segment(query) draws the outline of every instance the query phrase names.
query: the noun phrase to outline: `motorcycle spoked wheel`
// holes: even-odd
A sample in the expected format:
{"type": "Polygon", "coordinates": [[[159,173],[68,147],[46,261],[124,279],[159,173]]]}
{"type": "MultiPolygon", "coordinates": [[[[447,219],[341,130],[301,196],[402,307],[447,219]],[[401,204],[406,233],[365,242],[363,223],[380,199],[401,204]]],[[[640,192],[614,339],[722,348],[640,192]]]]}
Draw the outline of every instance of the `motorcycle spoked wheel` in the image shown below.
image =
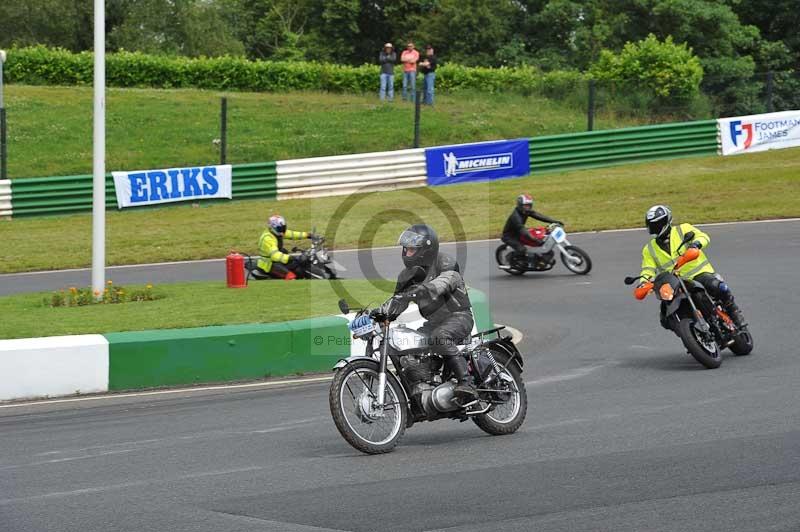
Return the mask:
{"type": "MultiPolygon", "coordinates": [[[[506,403],[496,405],[494,409],[484,414],[477,415],[472,418],[473,422],[483,431],[492,435],[505,435],[515,433],[524,422],[527,412],[527,394],[524,381],[520,371],[516,364],[511,363],[503,371],[514,380],[510,384],[509,391],[497,394],[508,398],[506,403]]],[[[501,366],[507,358],[496,353],[495,358],[501,366]]]]}
{"type": "Polygon", "coordinates": [[[503,244],[496,249],[495,256],[497,264],[503,266],[509,266],[509,268],[502,269],[513,276],[519,276],[524,274],[525,270],[518,269],[510,267],[510,262],[514,251],[510,246],[503,244]]]}
{"type": "Polygon", "coordinates": [[[394,375],[387,372],[383,409],[379,411],[372,406],[373,398],[377,392],[378,384],[378,366],[373,360],[356,360],[338,370],[333,379],[329,393],[329,404],[333,420],[342,437],[354,448],[366,454],[382,454],[392,451],[403,436],[406,426],[408,413],[403,390],[394,375]]]}
{"type": "Polygon", "coordinates": [[[576,274],[581,275],[586,275],[592,270],[592,262],[587,253],[577,246],[563,246],[569,257],[562,253],[560,256],[562,262],[567,269],[576,274]],[[580,259],[580,263],[574,263],[569,260],[570,257],[580,259]]]}
{"type": "Polygon", "coordinates": [[[685,319],[678,322],[676,331],[691,356],[698,362],[708,369],[716,369],[721,365],[722,361],[721,355],[719,347],[710,331],[706,333],[701,330],[695,320],[685,319]]]}
{"type": "Polygon", "coordinates": [[[730,349],[735,355],[740,356],[748,355],[753,351],[754,344],[752,336],[749,331],[749,330],[745,329],[738,332],[734,339],[734,343],[730,345],[730,349]]]}

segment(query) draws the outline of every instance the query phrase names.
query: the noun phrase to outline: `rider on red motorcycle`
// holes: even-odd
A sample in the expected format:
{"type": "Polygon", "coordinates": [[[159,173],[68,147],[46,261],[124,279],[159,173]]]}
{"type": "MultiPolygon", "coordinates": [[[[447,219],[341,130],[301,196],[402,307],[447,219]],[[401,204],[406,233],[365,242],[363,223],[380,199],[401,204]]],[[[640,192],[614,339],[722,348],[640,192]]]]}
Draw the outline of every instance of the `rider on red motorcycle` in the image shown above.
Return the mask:
{"type": "Polygon", "coordinates": [[[533,236],[528,234],[525,225],[527,218],[532,218],[547,223],[555,223],[563,226],[563,223],[538,212],[532,209],[534,201],[531,195],[524,193],[518,196],[516,202],[516,207],[508,218],[503,230],[502,241],[512,247],[518,254],[527,254],[526,246],[522,243],[522,239],[531,239],[533,236]]]}

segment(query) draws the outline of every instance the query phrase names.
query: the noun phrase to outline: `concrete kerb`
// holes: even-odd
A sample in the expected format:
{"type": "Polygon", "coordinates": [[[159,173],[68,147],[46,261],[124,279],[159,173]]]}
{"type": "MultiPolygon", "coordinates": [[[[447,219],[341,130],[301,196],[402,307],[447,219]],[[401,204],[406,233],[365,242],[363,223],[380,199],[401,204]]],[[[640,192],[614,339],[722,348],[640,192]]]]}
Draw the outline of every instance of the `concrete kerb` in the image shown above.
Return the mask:
{"type": "MultiPolygon", "coordinates": [[[[80,394],[249,380],[329,371],[339,359],[350,356],[352,343],[345,316],[330,316],[277,323],[252,324],[85,335],[9,340],[0,340],[0,401],[67,396],[80,394]]],[[[487,329],[494,326],[485,293],[470,288],[477,329],[487,329]]],[[[411,309],[405,321],[415,324],[420,319],[416,309],[411,309]]]]}

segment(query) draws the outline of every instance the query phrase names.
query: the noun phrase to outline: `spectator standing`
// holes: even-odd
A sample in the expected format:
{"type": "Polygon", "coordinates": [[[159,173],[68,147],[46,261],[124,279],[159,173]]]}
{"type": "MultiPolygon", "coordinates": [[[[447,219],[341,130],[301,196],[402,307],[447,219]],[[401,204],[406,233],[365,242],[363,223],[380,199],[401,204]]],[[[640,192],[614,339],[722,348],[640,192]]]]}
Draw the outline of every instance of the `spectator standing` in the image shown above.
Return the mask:
{"type": "Polygon", "coordinates": [[[417,63],[419,60],[419,52],[416,50],[413,42],[408,42],[406,48],[401,55],[401,61],[403,64],[403,73],[402,96],[404,100],[415,101],[417,63]]]}
{"type": "Polygon", "coordinates": [[[426,54],[424,59],[419,63],[420,71],[423,75],[423,84],[424,96],[423,103],[427,105],[433,105],[434,101],[434,86],[436,74],[435,73],[437,65],[437,59],[432,45],[428,44],[426,47],[426,54]]]}
{"type": "Polygon", "coordinates": [[[381,101],[384,101],[388,94],[388,100],[392,103],[394,95],[394,67],[397,61],[397,55],[393,48],[392,43],[385,43],[383,49],[379,55],[379,61],[381,68],[379,97],[381,101]]]}

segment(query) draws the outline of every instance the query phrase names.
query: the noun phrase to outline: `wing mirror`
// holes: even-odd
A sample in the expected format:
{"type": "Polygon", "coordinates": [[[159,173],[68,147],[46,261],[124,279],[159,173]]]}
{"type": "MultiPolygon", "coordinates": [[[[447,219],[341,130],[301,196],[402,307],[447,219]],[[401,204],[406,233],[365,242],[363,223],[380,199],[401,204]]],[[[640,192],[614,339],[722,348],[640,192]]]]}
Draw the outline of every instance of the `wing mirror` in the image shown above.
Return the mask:
{"type": "Polygon", "coordinates": [[[349,314],[350,310],[349,306],[345,299],[340,299],[338,302],[339,310],[340,308],[341,313],[346,315],[349,314]]]}
{"type": "Polygon", "coordinates": [[[641,277],[632,277],[628,276],[630,277],[625,277],[624,282],[625,285],[631,285],[635,283],[641,277]]]}

